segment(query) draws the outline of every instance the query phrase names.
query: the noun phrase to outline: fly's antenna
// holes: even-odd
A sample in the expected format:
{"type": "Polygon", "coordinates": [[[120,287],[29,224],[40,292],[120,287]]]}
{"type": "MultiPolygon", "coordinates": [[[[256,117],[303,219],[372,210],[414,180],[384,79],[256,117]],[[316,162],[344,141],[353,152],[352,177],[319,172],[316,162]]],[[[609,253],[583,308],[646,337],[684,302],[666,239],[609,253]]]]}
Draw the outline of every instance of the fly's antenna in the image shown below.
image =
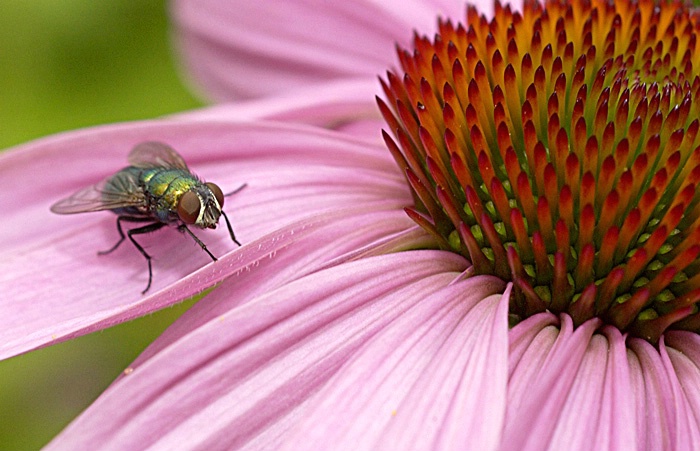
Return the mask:
{"type": "MultiPolygon", "coordinates": [[[[234,190],[228,193],[224,194],[224,197],[227,197],[235,194],[241,191],[245,188],[246,188],[248,184],[247,183],[243,183],[243,184],[234,190]]],[[[226,219],[227,221],[228,223],[228,219],[226,219]]],[[[230,225],[229,228],[230,230],[230,225]]]]}

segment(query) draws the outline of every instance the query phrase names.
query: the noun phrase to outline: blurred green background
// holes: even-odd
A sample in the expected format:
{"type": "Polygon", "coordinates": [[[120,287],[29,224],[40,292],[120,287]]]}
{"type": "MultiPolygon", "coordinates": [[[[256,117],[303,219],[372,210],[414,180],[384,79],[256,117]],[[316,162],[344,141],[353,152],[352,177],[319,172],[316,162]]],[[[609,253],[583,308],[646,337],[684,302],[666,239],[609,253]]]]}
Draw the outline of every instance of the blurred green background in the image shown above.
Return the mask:
{"type": "MultiPolygon", "coordinates": [[[[189,93],[178,73],[171,46],[166,2],[162,0],[3,0],[0,4],[0,149],[53,133],[103,123],[150,118],[201,106],[200,102],[189,93]]],[[[38,449],[49,441],[98,396],[140,352],[189,306],[189,302],[111,329],[0,362],[0,450],[38,449]]]]}

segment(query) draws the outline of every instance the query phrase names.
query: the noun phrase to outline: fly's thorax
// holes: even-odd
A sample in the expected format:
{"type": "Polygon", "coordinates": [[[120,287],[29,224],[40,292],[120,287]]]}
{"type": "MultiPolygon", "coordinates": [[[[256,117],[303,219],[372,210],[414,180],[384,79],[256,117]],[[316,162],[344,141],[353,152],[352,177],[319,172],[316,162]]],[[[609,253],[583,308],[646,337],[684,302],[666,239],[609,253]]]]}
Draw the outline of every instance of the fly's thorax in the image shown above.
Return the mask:
{"type": "Polygon", "coordinates": [[[183,195],[201,183],[195,176],[187,171],[178,169],[150,168],[141,171],[140,179],[142,180],[143,186],[149,200],[151,210],[159,217],[170,215],[174,220],[177,216],[176,211],[180,200],[183,195]]]}

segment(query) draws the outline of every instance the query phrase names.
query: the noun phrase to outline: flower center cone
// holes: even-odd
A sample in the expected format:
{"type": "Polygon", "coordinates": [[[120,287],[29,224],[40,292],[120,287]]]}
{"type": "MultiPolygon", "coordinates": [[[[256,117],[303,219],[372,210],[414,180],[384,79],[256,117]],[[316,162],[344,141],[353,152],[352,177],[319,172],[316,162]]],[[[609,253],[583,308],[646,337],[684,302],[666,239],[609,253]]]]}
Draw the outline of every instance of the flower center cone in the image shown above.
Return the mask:
{"type": "Polygon", "coordinates": [[[468,7],[465,26],[442,20],[434,40],[415,35],[413,52],[398,50],[402,73],[389,72],[382,83],[386,100],[377,100],[389,128],[384,139],[410,185],[416,205],[405,209],[409,216],[434,237],[437,247],[462,254],[471,261],[475,274],[494,274],[515,284],[509,310],[516,322],[539,312],[569,313],[577,325],[595,316],[629,334],[655,342],[667,328],[700,331],[700,260],[700,195],[695,187],[700,179],[700,147],[698,141],[700,109],[700,50],[696,41],[700,28],[697,14],[682,2],[658,3],[647,1],[526,3],[520,13],[497,3],[491,21],[468,7]]]}

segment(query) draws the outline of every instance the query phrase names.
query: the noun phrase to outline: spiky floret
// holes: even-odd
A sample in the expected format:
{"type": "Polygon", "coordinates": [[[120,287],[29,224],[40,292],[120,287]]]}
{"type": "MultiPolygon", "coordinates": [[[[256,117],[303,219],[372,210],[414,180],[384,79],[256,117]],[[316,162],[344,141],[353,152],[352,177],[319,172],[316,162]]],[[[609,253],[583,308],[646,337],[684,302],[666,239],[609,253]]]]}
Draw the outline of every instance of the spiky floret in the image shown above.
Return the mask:
{"type": "Polygon", "coordinates": [[[683,3],[617,1],[525,3],[522,14],[497,4],[490,22],[469,6],[466,27],[441,20],[435,40],[415,35],[413,53],[398,49],[404,76],[390,72],[382,83],[387,101],[376,99],[394,137],[384,133],[385,140],[412,189],[416,206],[406,209],[406,213],[433,236],[441,248],[461,253],[470,260],[476,273],[494,274],[515,283],[510,312],[517,320],[545,310],[569,313],[578,324],[595,317],[654,343],[668,327],[700,331],[700,260],[700,195],[696,189],[700,176],[700,148],[698,141],[700,109],[700,49],[697,44],[700,26],[695,14],[683,3]]]}

